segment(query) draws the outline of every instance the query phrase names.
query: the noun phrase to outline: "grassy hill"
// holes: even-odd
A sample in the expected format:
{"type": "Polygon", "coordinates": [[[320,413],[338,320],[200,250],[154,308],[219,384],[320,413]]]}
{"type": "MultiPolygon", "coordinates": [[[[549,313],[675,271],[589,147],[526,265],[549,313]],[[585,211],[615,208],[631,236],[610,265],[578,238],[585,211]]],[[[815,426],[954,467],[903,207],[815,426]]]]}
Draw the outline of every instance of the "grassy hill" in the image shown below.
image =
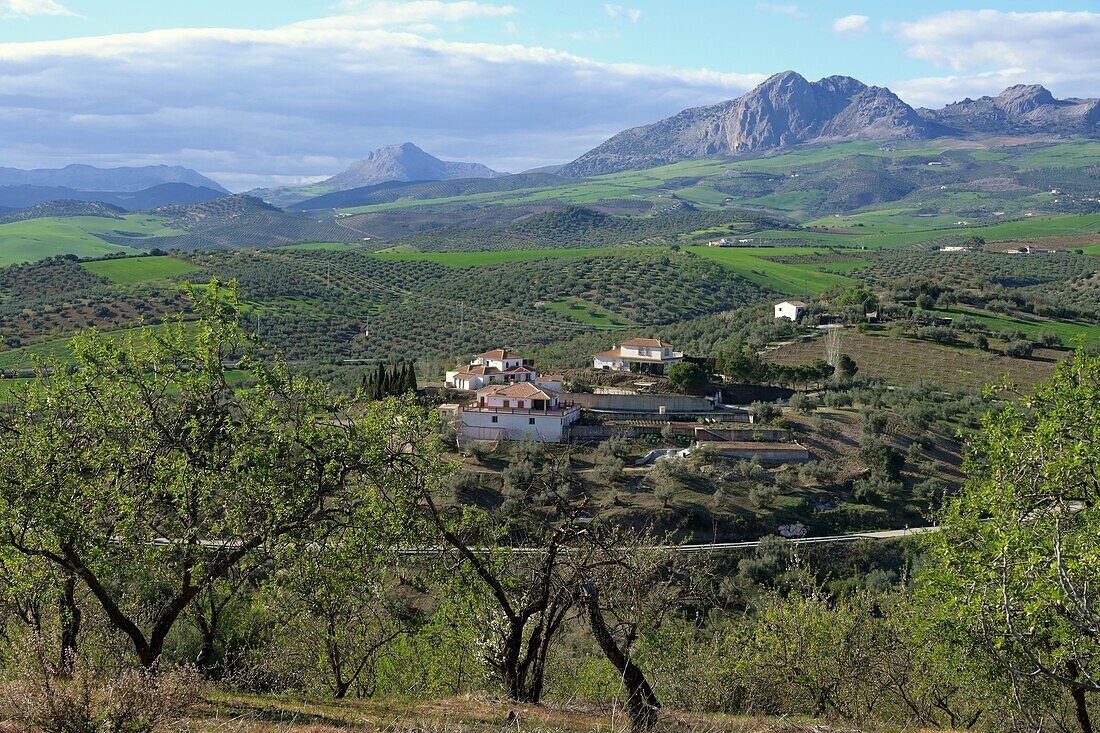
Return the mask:
{"type": "Polygon", "coordinates": [[[130,214],[120,217],[89,217],[85,216],[41,218],[0,224],[0,266],[23,262],[29,262],[57,255],[71,254],[81,257],[101,257],[108,254],[132,252],[138,243],[154,237],[166,242],[182,233],[172,229],[162,218],[141,214],[130,214]]]}

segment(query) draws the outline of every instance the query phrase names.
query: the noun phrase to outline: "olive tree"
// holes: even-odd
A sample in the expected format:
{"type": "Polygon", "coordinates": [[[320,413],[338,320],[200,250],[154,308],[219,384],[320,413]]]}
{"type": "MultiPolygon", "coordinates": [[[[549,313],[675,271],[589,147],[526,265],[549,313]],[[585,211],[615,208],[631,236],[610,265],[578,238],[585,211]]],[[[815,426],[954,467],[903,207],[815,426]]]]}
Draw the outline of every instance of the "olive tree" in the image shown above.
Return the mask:
{"type": "Polygon", "coordinates": [[[1037,388],[1034,394],[987,416],[965,467],[969,478],[961,492],[947,504],[940,518],[941,530],[928,542],[933,560],[923,579],[923,590],[943,613],[945,625],[978,640],[997,663],[1022,685],[1032,680],[1055,682],[1070,694],[1078,724],[1084,733],[1091,733],[1088,697],[1100,690],[1100,612],[1095,591],[1100,585],[1100,358],[1079,352],[1073,362],[1061,364],[1050,382],[1037,388]]]}
{"type": "Polygon", "coordinates": [[[282,545],[348,522],[362,507],[379,502],[378,487],[419,486],[435,468],[425,442],[426,425],[418,409],[408,403],[365,404],[332,396],[322,384],[296,374],[241,330],[236,293],[213,282],[199,294],[192,293],[199,319],[186,324],[180,320],[119,340],[88,332],[73,338],[70,363],[44,364],[39,377],[15,392],[0,421],[0,542],[24,556],[73,577],[92,595],[112,627],[129,638],[138,661],[147,668],[155,665],[181,615],[203,591],[260,552],[276,553],[282,545]],[[242,387],[236,377],[243,373],[253,386],[242,387]]]}

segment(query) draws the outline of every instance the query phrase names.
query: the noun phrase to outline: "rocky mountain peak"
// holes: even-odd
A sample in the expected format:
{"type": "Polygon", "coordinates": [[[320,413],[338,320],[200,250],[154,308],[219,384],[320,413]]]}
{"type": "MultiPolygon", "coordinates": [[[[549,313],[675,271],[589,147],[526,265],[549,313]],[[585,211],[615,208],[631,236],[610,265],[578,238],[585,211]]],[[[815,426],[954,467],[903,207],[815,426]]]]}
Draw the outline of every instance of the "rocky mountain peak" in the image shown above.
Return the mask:
{"type": "Polygon", "coordinates": [[[1024,115],[1044,105],[1053,105],[1057,103],[1051,92],[1041,85],[1021,85],[1012,86],[1006,89],[994,99],[994,105],[1010,114],[1019,115],[1024,115]]]}

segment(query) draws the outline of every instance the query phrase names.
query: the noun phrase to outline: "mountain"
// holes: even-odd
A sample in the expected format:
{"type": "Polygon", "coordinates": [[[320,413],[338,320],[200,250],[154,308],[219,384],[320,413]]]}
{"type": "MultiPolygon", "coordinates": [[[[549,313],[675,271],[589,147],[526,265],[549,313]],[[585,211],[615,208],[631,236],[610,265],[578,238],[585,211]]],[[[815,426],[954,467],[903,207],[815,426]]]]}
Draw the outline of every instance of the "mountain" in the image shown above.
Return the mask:
{"type": "Polygon", "coordinates": [[[928,138],[939,134],[938,125],[924,119],[888,89],[868,86],[851,77],[833,76],[812,83],[791,70],[771,77],[741,97],[715,105],[689,109],[661,121],[621,132],[561,169],[560,175],[576,177],[658,165],[719,154],[738,154],[817,141],[861,138],[879,140],[928,138]]]}
{"type": "Polygon", "coordinates": [[[101,168],[87,165],[73,164],[59,169],[38,169],[28,170],[0,167],[0,186],[17,186],[24,185],[67,188],[82,191],[109,192],[134,192],[167,183],[182,183],[201,188],[205,187],[225,195],[230,193],[218,183],[188,168],[164,165],[135,167],[101,168]]]}
{"type": "Polygon", "coordinates": [[[939,110],[923,109],[918,111],[925,119],[948,126],[960,132],[971,133],[1041,132],[1051,134],[1082,134],[1092,136],[1100,134],[1100,99],[1076,99],[1058,100],[1042,85],[1017,85],[1008,88],[995,97],[984,96],[976,100],[966,99],[946,106],[939,110]]]}
{"type": "Polygon", "coordinates": [[[812,83],[791,70],[773,76],[741,97],[714,105],[685,110],[672,117],[619,133],[561,169],[561,176],[579,177],[652,166],[715,155],[735,155],[791,146],[796,144],[848,140],[886,141],[980,134],[1026,133],[1059,136],[1075,134],[1100,137],[1100,99],[1057,99],[1040,85],[1016,85],[997,96],[963,100],[938,110],[912,108],[887,88],[869,86],[851,77],[831,76],[812,83]]]}
{"type": "Polygon", "coordinates": [[[414,181],[447,180],[466,178],[494,178],[504,175],[477,163],[444,161],[429,154],[413,144],[407,143],[380,148],[372,152],[367,157],[352,163],[346,170],[318,184],[337,190],[346,190],[391,181],[414,181]]]}
{"type": "Polygon", "coordinates": [[[545,172],[509,175],[491,179],[481,178],[469,178],[444,181],[391,181],[329,193],[298,202],[286,207],[290,210],[304,211],[353,207],[401,201],[415,201],[483,193],[500,192],[564,183],[565,179],[545,172]]]}
{"type": "Polygon", "coordinates": [[[132,211],[147,209],[170,204],[194,203],[221,198],[227,194],[208,187],[200,187],[185,183],[164,183],[134,192],[122,191],[91,191],[52,186],[22,185],[0,186],[0,206],[20,209],[52,201],[77,201],[98,202],[132,211]]]}

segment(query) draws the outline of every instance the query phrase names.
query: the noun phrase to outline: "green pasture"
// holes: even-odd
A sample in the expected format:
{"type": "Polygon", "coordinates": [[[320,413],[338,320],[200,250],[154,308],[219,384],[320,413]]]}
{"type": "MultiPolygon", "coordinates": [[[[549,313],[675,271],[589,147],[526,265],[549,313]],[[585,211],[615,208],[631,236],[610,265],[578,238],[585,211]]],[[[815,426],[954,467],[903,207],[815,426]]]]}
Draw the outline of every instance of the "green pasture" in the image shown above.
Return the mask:
{"type": "Polygon", "coordinates": [[[637,248],[608,247],[602,248],[550,249],[463,252],[382,252],[366,254],[368,257],[392,261],[426,261],[450,267],[472,267],[498,264],[506,262],[546,258],[573,258],[602,255],[658,251],[657,248],[637,248]]]}
{"type": "Polygon", "coordinates": [[[85,268],[91,272],[106,278],[117,284],[131,284],[186,274],[201,269],[196,266],[170,256],[144,256],[102,260],[82,263],[85,268]]]}
{"type": "Polygon", "coordinates": [[[1010,330],[1020,330],[1031,338],[1043,331],[1056,332],[1067,346],[1073,346],[1078,338],[1083,337],[1087,343],[1100,342],[1100,325],[1086,323],[996,314],[969,308],[953,308],[936,312],[952,317],[968,317],[980,322],[993,331],[1010,330]]]}
{"type": "Polygon", "coordinates": [[[307,251],[326,250],[337,251],[358,249],[360,245],[356,243],[338,242],[306,242],[279,246],[275,249],[284,250],[298,250],[307,251]]]}
{"type": "Polygon", "coordinates": [[[101,257],[109,254],[134,252],[132,248],[106,242],[95,234],[115,234],[139,241],[144,237],[177,235],[182,232],[168,228],[161,218],[146,215],[132,214],[119,219],[104,217],[50,217],[16,222],[0,225],[0,266],[35,261],[57,255],[73,254],[79,257],[101,257]]]}
{"type": "Polygon", "coordinates": [[[746,279],[777,292],[794,295],[815,295],[835,286],[853,284],[853,280],[847,276],[827,271],[822,268],[830,267],[830,263],[814,264],[789,264],[770,261],[764,258],[821,253],[825,250],[796,247],[744,247],[732,247],[726,248],[698,246],[685,248],[701,257],[715,261],[746,279]]]}
{"type": "Polygon", "coordinates": [[[543,303],[541,307],[580,322],[599,327],[623,327],[631,325],[630,321],[600,306],[577,297],[566,297],[543,303]]]}

